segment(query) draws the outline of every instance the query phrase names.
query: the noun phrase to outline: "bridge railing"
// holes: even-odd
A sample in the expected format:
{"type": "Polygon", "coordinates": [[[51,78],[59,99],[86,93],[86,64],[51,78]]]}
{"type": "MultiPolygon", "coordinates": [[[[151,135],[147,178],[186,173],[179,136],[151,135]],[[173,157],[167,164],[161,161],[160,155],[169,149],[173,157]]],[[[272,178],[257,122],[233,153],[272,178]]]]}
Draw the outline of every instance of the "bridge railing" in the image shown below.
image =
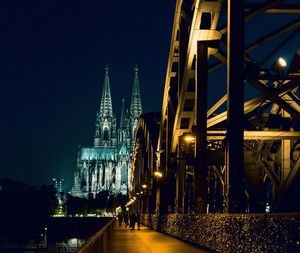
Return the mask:
{"type": "Polygon", "coordinates": [[[77,253],[108,253],[108,245],[112,237],[113,227],[115,223],[115,218],[112,218],[108,223],[95,234],[86,241],[76,252],[77,253]]]}

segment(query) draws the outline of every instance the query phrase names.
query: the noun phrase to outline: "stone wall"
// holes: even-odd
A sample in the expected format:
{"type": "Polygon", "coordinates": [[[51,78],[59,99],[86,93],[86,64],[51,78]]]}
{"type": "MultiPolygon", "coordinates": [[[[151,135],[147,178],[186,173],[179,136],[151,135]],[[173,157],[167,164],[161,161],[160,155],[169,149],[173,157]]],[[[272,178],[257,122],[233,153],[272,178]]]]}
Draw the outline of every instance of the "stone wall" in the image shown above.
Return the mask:
{"type": "Polygon", "coordinates": [[[251,252],[272,252],[289,253],[300,252],[300,215],[296,214],[258,214],[254,215],[244,214],[208,214],[198,215],[174,214],[164,215],[160,217],[156,215],[145,214],[143,217],[143,224],[156,230],[180,239],[197,245],[209,249],[213,252],[231,253],[238,252],[246,253],[251,252]]]}

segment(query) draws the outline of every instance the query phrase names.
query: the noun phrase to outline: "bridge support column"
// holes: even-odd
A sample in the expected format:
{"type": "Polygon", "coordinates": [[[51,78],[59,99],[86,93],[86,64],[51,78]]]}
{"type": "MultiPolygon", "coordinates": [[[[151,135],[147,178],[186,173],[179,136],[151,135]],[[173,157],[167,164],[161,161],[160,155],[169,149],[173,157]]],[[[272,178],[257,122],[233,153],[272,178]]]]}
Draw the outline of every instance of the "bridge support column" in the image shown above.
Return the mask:
{"type": "Polygon", "coordinates": [[[228,23],[227,52],[227,121],[226,166],[228,177],[228,203],[225,211],[233,213],[242,213],[246,211],[246,201],[244,177],[243,139],[244,101],[244,0],[228,0],[228,23]]]}
{"type": "Polygon", "coordinates": [[[207,168],[206,159],[207,130],[207,90],[208,68],[208,47],[206,41],[198,41],[197,46],[197,54],[196,87],[195,95],[196,113],[196,126],[194,130],[195,136],[195,159],[194,182],[194,190],[195,194],[194,198],[195,204],[195,212],[202,213],[207,213],[208,197],[207,168]]]}
{"type": "Polygon", "coordinates": [[[157,186],[156,190],[156,194],[155,201],[156,199],[155,212],[156,214],[160,214],[160,205],[161,201],[160,198],[161,200],[160,195],[161,195],[160,192],[160,186],[157,186]]]}
{"type": "Polygon", "coordinates": [[[173,173],[169,173],[169,175],[167,175],[160,187],[160,210],[161,214],[173,213],[174,212],[176,193],[176,183],[175,176],[173,173]]]}
{"type": "MultiPolygon", "coordinates": [[[[175,208],[175,212],[178,213],[185,213],[185,202],[186,180],[186,175],[185,171],[186,161],[183,162],[183,160],[179,160],[178,167],[176,174],[176,189],[175,208]]],[[[183,146],[182,145],[183,140],[182,137],[179,137],[179,146],[183,146]]],[[[181,150],[180,153],[182,152],[181,150]]]]}

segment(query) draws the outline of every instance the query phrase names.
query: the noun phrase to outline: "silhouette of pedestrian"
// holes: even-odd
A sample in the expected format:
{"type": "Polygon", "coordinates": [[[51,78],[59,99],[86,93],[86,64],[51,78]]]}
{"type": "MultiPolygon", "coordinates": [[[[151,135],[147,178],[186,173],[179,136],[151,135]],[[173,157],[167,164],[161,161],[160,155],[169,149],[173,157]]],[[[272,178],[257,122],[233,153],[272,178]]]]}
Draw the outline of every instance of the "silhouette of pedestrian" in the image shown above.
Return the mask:
{"type": "Polygon", "coordinates": [[[128,214],[126,211],[124,214],[124,218],[125,228],[129,227],[128,226],[128,214]]]}
{"type": "Polygon", "coordinates": [[[122,226],[122,222],[123,218],[121,213],[118,213],[117,218],[118,216],[119,226],[120,228],[122,226]]]}
{"type": "Polygon", "coordinates": [[[135,224],[137,219],[137,217],[135,213],[134,211],[130,217],[130,221],[132,230],[136,229],[135,228],[135,224]]]}
{"type": "Polygon", "coordinates": [[[141,216],[139,212],[137,212],[136,218],[137,222],[138,230],[140,230],[141,220],[141,216]]]}

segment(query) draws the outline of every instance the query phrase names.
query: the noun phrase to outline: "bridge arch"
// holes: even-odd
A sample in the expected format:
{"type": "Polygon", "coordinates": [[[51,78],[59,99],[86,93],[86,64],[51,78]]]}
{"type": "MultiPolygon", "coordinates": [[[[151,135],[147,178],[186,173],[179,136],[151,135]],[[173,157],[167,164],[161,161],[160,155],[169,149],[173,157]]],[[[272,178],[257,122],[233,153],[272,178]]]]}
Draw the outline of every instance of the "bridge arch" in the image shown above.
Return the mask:
{"type": "MultiPolygon", "coordinates": [[[[288,21],[275,29],[266,22],[264,31],[256,36],[254,41],[246,41],[246,45],[236,56],[239,60],[240,71],[234,71],[230,56],[239,44],[240,34],[244,34],[243,19],[240,23],[232,22],[229,26],[222,17],[235,10],[229,10],[224,1],[201,1],[177,0],[176,5],[165,83],[156,153],[147,149],[149,142],[147,135],[140,133],[137,138],[143,136],[144,140],[138,139],[133,161],[138,164],[145,163],[147,157],[156,154],[156,164],[139,167],[135,166],[134,170],[142,172],[135,181],[140,183],[156,169],[162,170],[164,176],[160,188],[166,195],[161,202],[165,204],[164,212],[190,213],[223,212],[264,212],[268,209],[275,212],[282,211],[298,211],[292,201],[300,201],[300,194],[297,188],[300,184],[300,155],[295,148],[300,138],[300,105],[298,95],[300,60],[300,49],[298,44],[290,51],[294,51],[287,69],[280,71],[276,70],[275,55],[298,35],[299,19],[288,21]],[[239,77],[241,81],[233,90],[231,82],[226,76],[225,64],[227,64],[227,72],[239,77]],[[272,44],[275,39],[283,41],[276,48],[272,44]],[[193,135],[194,141],[186,142],[187,135],[193,135]],[[240,31],[237,36],[232,35],[234,31],[240,31]],[[248,89],[255,89],[254,93],[248,93],[248,89]],[[236,99],[241,102],[234,107],[236,99]],[[232,148],[233,143],[239,148],[232,148]],[[266,50],[267,46],[274,50],[266,50]],[[237,113],[231,113],[237,108],[237,113]],[[262,52],[258,55],[255,50],[262,52]],[[238,130],[235,133],[231,128],[238,130]],[[220,75],[221,79],[215,80],[220,75]]],[[[241,6],[240,12],[231,13],[230,17],[238,17],[240,13],[245,13],[245,25],[248,21],[263,15],[289,14],[299,12],[299,8],[282,4],[270,3],[241,6]]]]}
{"type": "Polygon", "coordinates": [[[140,211],[144,213],[153,213],[158,212],[159,204],[159,196],[158,183],[154,175],[155,171],[157,171],[157,155],[156,155],[158,135],[161,114],[157,112],[150,113],[145,113],[141,115],[137,122],[132,160],[131,187],[130,192],[131,196],[136,196],[137,204],[135,205],[136,211],[140,211]]]}

